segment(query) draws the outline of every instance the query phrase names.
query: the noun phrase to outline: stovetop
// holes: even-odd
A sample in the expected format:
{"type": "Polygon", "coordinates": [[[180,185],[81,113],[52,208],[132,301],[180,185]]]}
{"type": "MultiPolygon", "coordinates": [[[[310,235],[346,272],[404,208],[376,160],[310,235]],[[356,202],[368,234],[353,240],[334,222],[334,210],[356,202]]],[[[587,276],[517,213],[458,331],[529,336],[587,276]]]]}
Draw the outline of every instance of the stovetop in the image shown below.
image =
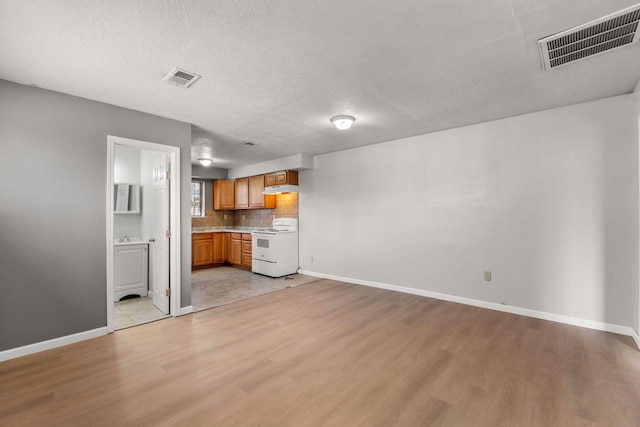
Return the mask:
{"type": "Polygon", "coordinates": [[[297,231],[294,229],[283,229],[265,228],[261,228],[263,229],[258,229],[253,231],[252,233],[266,233],[270,234],[289,233],[297,231]]]}

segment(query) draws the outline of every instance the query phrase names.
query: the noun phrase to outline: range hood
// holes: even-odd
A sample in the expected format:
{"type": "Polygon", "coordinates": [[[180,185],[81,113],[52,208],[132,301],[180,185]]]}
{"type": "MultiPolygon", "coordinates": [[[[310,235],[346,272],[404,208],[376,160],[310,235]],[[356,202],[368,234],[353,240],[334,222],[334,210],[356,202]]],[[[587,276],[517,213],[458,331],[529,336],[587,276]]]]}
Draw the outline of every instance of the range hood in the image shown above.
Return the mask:
{"type": "Polygon", "coordinates": [[[297,193],[298,191],[298,186],[296,185],[276,185],[278,186],[273,186],[265,187],[265,190],[261,193],[264,194],[270,194],[293,193],[297,193]]]}

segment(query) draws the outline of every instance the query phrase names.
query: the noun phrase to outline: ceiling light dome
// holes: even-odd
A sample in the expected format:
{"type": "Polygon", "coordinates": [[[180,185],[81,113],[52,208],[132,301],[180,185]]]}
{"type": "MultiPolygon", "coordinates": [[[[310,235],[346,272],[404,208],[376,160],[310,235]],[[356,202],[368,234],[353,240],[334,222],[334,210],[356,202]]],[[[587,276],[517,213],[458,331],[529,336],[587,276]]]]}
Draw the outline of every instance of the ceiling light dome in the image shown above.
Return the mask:
{"type": "Polygon", "coordinates": [[[355,121],[355,119],[353,116],[345,115],[338,115],[331,118],[330,121],[335,125],[337,129],[342,130],[346,130],[350,128],[355,121]]]}
{"type": "Polygon", "coordinates": [[[213,159],[207,158],[199,158],[198,160],[201,165],[205,167],[208,166],[209,166],[213,163],[213,159]]]}

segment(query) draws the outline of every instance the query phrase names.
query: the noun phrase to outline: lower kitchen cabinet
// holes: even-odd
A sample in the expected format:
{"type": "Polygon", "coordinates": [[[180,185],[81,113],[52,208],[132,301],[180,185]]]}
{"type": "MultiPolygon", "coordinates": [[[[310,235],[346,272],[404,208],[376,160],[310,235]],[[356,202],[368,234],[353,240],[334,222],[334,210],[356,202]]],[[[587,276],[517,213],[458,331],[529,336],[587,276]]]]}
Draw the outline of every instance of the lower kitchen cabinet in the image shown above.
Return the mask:
{"type": "Polygon", "coordinates": [[[213,233],[198,233],[196,234],[192,234],[192,267],[198,267],[207,266],[213,263],[213,233]]]}
{"type": "Polygon", "coordinates": [[[227,257],[225,251],[225,247],[224,242],[226,233],[219,232],[217,233],[213,233],[213,264],[221,264],[225,262],[227,257]]]}
{"type": "Polygon", "coordinates": [[[252,264],[252,257],[251,234],[247,233],[214,232],[210,233],[192,233],[192,270],[207,268],[223,265],[229,265],[240,268],[251,270],[252,264]]]}
{"type": "Polygon", "coordinates": [[[242,264],[242,234],[238,233],[231,233],[230,243],[230,247],[229,262],[230,264],[238,266],[242,264]]]}
{"type": "Polygon", "coordinates": [[[216,232],[214,233],[192,233],[192,269],[205,268],[226,263],[225,243],[225,232],[216,232]]]}
{"type": "Polygon", "coordinates": [[[246,268],[251,269],[252,265],[252,247],[251,234],[242,234],[242,247],[241,262],[242,266],[246,268]]]}

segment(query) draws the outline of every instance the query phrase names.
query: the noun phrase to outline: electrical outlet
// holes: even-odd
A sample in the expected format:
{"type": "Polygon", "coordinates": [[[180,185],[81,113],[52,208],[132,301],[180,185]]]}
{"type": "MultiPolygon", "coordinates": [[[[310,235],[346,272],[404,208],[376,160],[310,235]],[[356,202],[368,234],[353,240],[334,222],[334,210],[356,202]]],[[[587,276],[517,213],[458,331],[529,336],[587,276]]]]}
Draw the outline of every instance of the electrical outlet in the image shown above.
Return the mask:
{"type": "Polygon", "coordinates": [[[242,215],[242,219],[245,220],[246,219],[246,215],[242,215]]]}
{"type": "Polygon", "coordinates": [[[225,213],[224,215],[224,220],[228,219],[227,218],[227,216],[225,213]]]}
{"type": "Polygon", "coordinates": [[[313,264],[314,260],[314,257],[312,256],[311,255],[310,260],[313,264]]]}
{"type": "Polygon", "coordinates": [[[491,281],[492,279],[492,275],[491,271],[484,271],[484,280],[487,281],[491,281]]]}

